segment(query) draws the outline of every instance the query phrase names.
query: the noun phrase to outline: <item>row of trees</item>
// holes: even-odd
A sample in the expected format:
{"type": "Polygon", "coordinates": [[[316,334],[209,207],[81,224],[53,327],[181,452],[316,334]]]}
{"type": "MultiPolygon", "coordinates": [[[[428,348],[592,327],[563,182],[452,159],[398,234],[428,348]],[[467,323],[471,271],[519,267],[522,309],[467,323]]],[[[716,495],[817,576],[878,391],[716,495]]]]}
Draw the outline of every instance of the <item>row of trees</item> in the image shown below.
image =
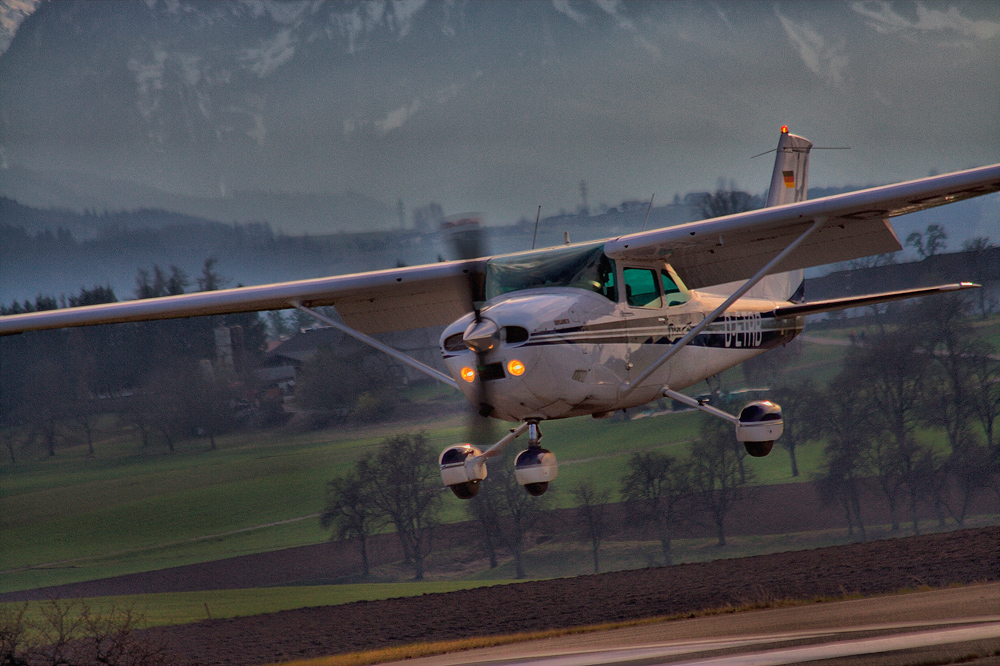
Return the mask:
{"type": "MultiPolygon", "coordinates": [[[[219,326],[239,327],[250,356],[262,354],[266,330],[257,314],[122,324],[36,332],[0,338],[0,437],[12,462],[22,452],[40,447],[50,457],[64,444],[86,444],[92,454],[97,429],[105,414],[116,415],[118,424],[132,430],[143,448],[159,440],[172,452],[177,439],[198,434],[207,437],[214,449],[215,435],[231,428],[241,407],[243,387],[248,384],[245,371],[212,363],[216,355],[214,329],[219,326]]],[[[184,293],[192,282],[176,265],[164,270],[154,265],[151,270],[138,270],[135,296],[145,298],[184,293]]],[[[118,301],[111,288],[97,286],[70,297],[67,304],[73,307],[118,301]]],[[[207,259],[196,281],[200,291],[215,290],[226,284],[213,259],[207,259]]],[[[0,310],[5,314],[56,308],[56,299],[41,296],[34,302],[15,303],[0,310]]]]}
{"type": "MultiPolygon", "coordinates": [[[[321,524],[341,540],[354,539],[362,561],[362,578],[371,575],[368,539],[388,526],[395,530],[406,564],[411,566],[416,580],[424,577],[426,557],[431,553],[434,527],[439,523],[442,496],[451,496],[441,488],[436,453],[430,449],[423,434],[397,436],[384,441],[376,453],[362,457],[349,472],[328,482],[321,524]]],[[[671,564],[671,537],[678,528],[710,523],[717,532],[719,546],[725,546],[725,520],[734,507],[751,496],[752,470],[747,469],[728,429],[706,418],[701,437],[685,460],[656,451],[632,454],[621,482],[621,495],[633,524],[653,524],[660,541],[665,563],[671,564]]],[[[546,510],[552,492],[540,497],[529,496],[514,478],[512,457],[494,459],[478,494],[464,504],[475,538],[495,569],[502,551],[511,557],[516,578],[526,577],[524,554],[546,510]]],[[[576,526],[581,538],[590,544],[595,572],[600,571],[600,548],[608,527],[605,509],[611,493],[585,481],[570,489],[576,508],[576,526]]]]}
{"type": "Polygon", "coordinates": [[[849,350],[843,369],[822,395],[812,389],[799,391],[800,400],[818,405],[813,411],[813,428],[825,436],[824,466],[819,480],[827,498],[841,503],[849,528],[867,538],[859,497],[862,479],[875,481],[889,508],[893,532],[899,530],[904,514],[908,514],[914,532],[919,532],[919,506],[928,504],[942,525],[948,516],[962,526],[971,503],[977,494],[993,489],[1000,495],[1000,437],[996,427],[1000,412],[1000,358],[987,340],[977,334],[966,313],[966,301],[958,296],[932,299],[903,308],[894,317],[879,312],[870,331],[849,350]],[[945,446],[934,446],[934,439],[944,439],[945,446]]]}

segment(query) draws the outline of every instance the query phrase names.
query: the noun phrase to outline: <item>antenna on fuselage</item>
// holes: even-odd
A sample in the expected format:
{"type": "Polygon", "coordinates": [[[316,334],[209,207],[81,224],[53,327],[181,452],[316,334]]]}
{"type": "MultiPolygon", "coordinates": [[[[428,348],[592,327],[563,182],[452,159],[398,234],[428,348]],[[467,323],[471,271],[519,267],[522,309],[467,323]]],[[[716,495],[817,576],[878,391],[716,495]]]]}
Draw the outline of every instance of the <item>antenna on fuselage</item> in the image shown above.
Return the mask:
{"type": "Polygon", "coordinates": [[[538,228],[540,219],[541,204],[540,206],[539,204],[538,209],[536,216],[536,221],[535,225],[532,245],[531,249],[534,250],[536,245],[538,228]]]}
{"type": "Polygon", "coordinates": [[[647,210],[646,215],[642,227],[641,231],[644,231],[647,224],[655,196],[655,192],[651,197],[647,210]]]}

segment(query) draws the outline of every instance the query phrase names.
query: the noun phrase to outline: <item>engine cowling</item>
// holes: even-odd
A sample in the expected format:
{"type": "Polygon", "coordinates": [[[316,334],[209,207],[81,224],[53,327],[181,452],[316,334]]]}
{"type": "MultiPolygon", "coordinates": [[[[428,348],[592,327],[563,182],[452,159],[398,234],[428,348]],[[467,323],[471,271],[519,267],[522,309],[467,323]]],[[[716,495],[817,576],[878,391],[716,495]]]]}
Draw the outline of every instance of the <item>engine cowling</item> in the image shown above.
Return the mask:
{"type": "Polygon", "coordinates": [[[439,463],[443,483],[453,491],[455,495],[462,499],[470,499],[478,493],[481,481],[487,477],[487,471],[485,462],[479,458],[481,451],[470,444],[458,444],[445,449],[439,457],[439,463]]]}
{"type": "Polygon", "coordinates": [[[514,475],[518,483],[523,486],[528,493],[535,496],[541,495],[547,490],[549,482],[555,479],[558,473],[558,466],[555,454],[548,450],[538,447],[529,447],[518,455],[515,461],[514,475]]]}
{"type": "Polygon", "coordinates": [[[738,441],[743,442],[749,455],[756,457],[766,456],[771,450],[775,440],[783,433],[783,419],[780,405],[767,400],[752,402],[746,405],[741,412],[736,427],[736,436],[738,441]]]}

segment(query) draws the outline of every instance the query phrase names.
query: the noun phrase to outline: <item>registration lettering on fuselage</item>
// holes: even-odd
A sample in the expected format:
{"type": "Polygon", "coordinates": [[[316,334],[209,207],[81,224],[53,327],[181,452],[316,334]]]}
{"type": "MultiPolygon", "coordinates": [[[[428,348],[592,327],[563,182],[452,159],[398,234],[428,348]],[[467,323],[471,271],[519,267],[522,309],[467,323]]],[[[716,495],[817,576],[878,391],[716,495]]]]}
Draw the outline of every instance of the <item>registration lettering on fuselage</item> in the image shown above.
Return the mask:
{"type": "Polygon", "coordinates": [[[735,312],[726,314],[721,317],[724,334],[724,346],[728,348],[751,348],[760,346],[763,339],[762,319],[760,312],[735,312]]]}

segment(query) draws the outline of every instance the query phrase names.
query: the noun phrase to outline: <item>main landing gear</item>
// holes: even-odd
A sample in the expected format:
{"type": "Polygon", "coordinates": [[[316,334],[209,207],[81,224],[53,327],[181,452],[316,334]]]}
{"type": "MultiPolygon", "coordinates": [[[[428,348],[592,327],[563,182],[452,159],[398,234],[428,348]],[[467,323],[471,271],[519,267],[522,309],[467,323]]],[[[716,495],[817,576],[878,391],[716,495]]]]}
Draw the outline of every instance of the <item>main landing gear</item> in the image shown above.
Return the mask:
{"type": "Polygon", "coordinates": [[[443,483],[461,499],[470,499],[478,493],[481,482],[487,475],[485,459],[498,455],[503,448],[526,431],[529,435],[528,448],[516,456],[514,473],[517,481],[530,495],[539,496],[546,492],[551,481],[557,477],[558,469],[555,454],[541,447],[541,434],[538,420],[528,420],[484,452],[469,444],[457,444],[442,451],[439,461],[443,483]]]}
{"type": "Polygon", "coordinates": [[[753,457],[762,457],[768,455],[772,449],[774,442],[783,433],[783,419],[780,405],[767,400],[754,401],[746,405],[737,417],[698,400],[664,387],[662,391],[662,395],[732,423],[735,427],[737,440],[743,443],[748,454],[753,457]]]}

